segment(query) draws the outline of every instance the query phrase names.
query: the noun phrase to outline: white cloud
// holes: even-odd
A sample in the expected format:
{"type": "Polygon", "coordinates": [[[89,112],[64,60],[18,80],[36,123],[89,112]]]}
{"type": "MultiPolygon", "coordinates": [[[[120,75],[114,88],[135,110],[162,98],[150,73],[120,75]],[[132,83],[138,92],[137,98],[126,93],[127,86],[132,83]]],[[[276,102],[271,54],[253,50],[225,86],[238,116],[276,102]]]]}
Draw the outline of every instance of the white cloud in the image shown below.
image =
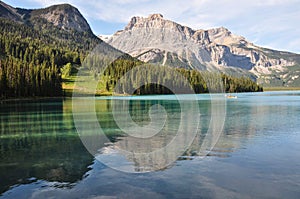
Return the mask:
{"type": "Polygon", "coordinates": [[[300,34],[300,30],[297,25],[300,18],[299,0],[263,0],[220,0],[216,1],[210,0],[192,0],[188,1],[176,0],[112,0],[108,1],[100,0],[55,0],[51,1],[41,0],[24,0],[26,1],[35,2],[42,6],[48,6],[54,4],[67,2],[79,8],[83,15],[89,19],[105,21],[111,23],[127,23],[131,17],[136,15],[147,16],[152,13],[162,13],[168,19],[178,22],[196,29],[205,29],[213,27],[224,26],[228,28],[235,33],[240,34],[253,41],[259,42],[256,44],[272,44],[272,48],[283,49],[288,49],[292,51],[300,52],[300,47],[297,45],[290,45],[297,39],[300,34]],[[270,41],[270,34],[274,40],[270,41]],[[281,41],[286,38],[286,42],[281,41]],[[277,41],[275,40],[277,34],[277,41]]]}

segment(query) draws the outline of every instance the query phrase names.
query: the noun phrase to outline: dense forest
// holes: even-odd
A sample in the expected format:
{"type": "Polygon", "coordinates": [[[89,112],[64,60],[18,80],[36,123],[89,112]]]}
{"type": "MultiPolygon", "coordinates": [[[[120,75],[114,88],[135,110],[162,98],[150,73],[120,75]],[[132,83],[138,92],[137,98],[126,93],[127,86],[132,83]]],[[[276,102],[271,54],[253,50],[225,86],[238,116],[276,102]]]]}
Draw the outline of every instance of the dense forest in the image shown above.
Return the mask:
{"type": "Polygon", "coordinates": [[[97,60],[90,56],[86,59],[89,52],[102,42],[102,41],[91,33],[76,32],[75,30],[66,31],[55,27],[42,20],[37,20],[34,25],[17,23],[9,20],[0,18],[0,99],[15,97],[58,96],[63,96],[62,81],[62,77],[72,75],[79,67],[84,66],[97,78],[104,80],[105,90],[109,92],[113,92],[138,94],[168,94],[174,92],[179,93],[190,93],[191,89],[197,93],[218,92],[239,92],[262,91],[262,88],[248,78],[241,77],[237,78],[217,73],[212,73],[166,67],[150,66],[144,66],[142,62],[118,51],[107,45],[102,45],[122,56],[111,62],[104,72],[98,67],[102,60],[97,60]],[[123,83],[116,85],[122,79],[123,83]],[[124,83],[124,77],[128,78],[124,83]],[[176,89],[172,91],[168,88],[176,89]],[[43,29],[39,29],[43,25],[43,29]]]}
{"type": "Polygon", "coordinates": [[[0,98],[15,97],[40,96],[61,96],[62,94],[61,81],[62,83],[60,68],[69,63],[75,66],[81,64],[85,57],[88,50],[94,47],[101,41],[94,36],[73,32],[68,32],[49,26],[51,33],[39,31],[34,28],[24,24],[20,24],[9,20],[0,18],[0,98]]]}
{"type": "Polygon", "coordinates": [[[127,61],[125,66],[121,59],[120,63],[117,61],[112,64],[105,70],[101,79],[106,80],[105,85],[107,91],[111,91],[122,94],[134,94],[138,95],[153,94],[166,94],[179,93],[183,94],[194,93],[207,93],[230,92],[256,92],[263,91],[263,88],[253,81],[248,77],[235,77],[227,75],[223,73],[191,70],[179,68],[174,68],[166,66],[163,67],[151,64],[143,64],[135,62],[129,62],[127,61]]]}

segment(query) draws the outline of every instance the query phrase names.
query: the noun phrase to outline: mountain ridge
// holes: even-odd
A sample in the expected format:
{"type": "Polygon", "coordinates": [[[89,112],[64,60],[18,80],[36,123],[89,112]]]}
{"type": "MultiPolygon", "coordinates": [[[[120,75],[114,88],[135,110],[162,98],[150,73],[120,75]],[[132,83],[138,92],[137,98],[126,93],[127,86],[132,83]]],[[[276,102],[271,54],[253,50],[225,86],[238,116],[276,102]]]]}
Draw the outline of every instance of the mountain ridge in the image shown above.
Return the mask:
{"type": "Polygon", "coordinates": [[[21,15],[17,13],[17,9],[7,4],[2,1],[0,1],[0,17],[2,18],[6,18],[14,21],[21,22],[22,22],[21,17],[21,15]]]}
{"type": "Polygon", "coordinates": [[[44,19],[49,23],[58,28],[68,31],[75,30],[79,32],[84,32],[93,33],[88,23],[76,7],[66,3],[62,4],[53,5],[45,8],[33,9],[15,8],[7,4],[0,0],[0,10],[1,12],[0,17],[9,19],[17,22],[29,24],[33,24],[34,26],[36,20],[44,19]]]}
{"type": "Polygon", "coordinates": [[[233,73],[237,75],[246,75],[250,76],[260,84],[282,86],[291,86],[299,81],[297,76],[300,72],[299,54],[274,50],[260,47],[248,41],[244,37],[234,34],[226,28],[222,27],[205,30],[196,30],[169,20],[164,19],[162,14],[153,14],[146,17],[133,17],[124,29],[117,32],[109,38],[103,38],[105,41],[114,47],[146,62],[153,62],[180,68],[214,71],[215,70],[228,73],[233,73]],[[293,68],[292,72],[296,74],[290,76],[291,68],[293,68]]]}

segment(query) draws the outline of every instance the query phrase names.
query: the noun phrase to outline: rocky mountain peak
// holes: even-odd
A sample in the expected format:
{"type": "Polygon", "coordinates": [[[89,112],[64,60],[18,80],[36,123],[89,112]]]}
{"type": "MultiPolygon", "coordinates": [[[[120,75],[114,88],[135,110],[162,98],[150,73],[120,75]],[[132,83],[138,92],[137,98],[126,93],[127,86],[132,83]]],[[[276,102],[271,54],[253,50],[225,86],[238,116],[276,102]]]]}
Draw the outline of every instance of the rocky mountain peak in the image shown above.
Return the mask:
{"type": "Polygon", "coordinates": [[[8,5],[1,1],[0,2],[0,17],[23,23],[29,23],[28,22],[35,24],[36,20],[44,19],[50,23],[57,27],[68,31],[71,30],[75,30],[81,32],[87,32],[91,33],[92,31],[89,25],[86,20],[82,15],[77,8],[69,4],[64,4],[54,5],[46,8],[40,9],[27,9],[15,8],[8,5]]]}
{"type": "Polygon", "coordinates": [[[184,31],[185,28],[187,32],[188,31],[192,31],[193,30],[189,28],[181,25],[169,20],[164,19],[162,14],[152,14],[147,17],[140,17],[136,16],[132,17],[132,18],[128,24],[125,28],[125,30],[140,29],[146,28],[147,29],[166,29],[174,31],[180,30],[178,31],[184,31]]]}
{"type": "Polygon", "coordinates": [[[279,74],[276,80],[282,78],[282,82],[290,82],[285,78],[286,68],[298,64],[297,60],[292,57],[299,57],[292,54],[279,52],[262,48],[247,41],[244,37],[234,34],[225,27],[221,27],[204,30],[195,30],[191,28],[163,18],[162,14],[153,14],[146,17],[133,17],[124,30],[116,32],[114,35],[106,40],[110,45],[135,57],[143,61],[150,62],[159,63],[163,65],[169,65],[174,67],[195,69],[202,70],[218,70],[224,72],[228,71],[231,74],[236,73],[240,75],[245,74],[249,76],[254,77],[263,82],[268,83],[267,78],[272,78],[274,74],[279,74]]]}
{"type": "Polygon", "coordinates": [[[163,15],[161,14],[152,14],[148,16],[148,19],[153,20],[159,19],[163,19],[163,15]]]}
{"type": "Polygon", "coordinates": [[[72,30],[72,29],[76,30],[80,32],[92,32],[90,27],[86,20],[79,11],[78,9],[69,4],[61,4],[57,5],[54,5],[47,8],[35,10],[32,10],[31,14],[35,19],[36,17],[46,19],[48,22],[53,24],[53,25],[65,30],[72,30]]]}

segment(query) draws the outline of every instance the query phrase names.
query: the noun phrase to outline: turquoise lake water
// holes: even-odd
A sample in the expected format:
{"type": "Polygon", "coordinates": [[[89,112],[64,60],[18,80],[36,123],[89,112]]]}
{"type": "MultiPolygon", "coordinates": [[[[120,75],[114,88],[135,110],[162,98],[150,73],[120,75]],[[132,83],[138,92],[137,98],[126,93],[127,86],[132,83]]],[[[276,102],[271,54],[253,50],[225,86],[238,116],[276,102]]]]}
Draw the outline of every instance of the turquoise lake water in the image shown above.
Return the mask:
{"type": "Polygon", "coordinates": [[[285,92],[239,93],[237,99],[227,99],[222,95],[197,95],[192,101],[189,95],[182,95],[179,100],[174,96],[108,97],[97,97],[94,101],[88,98],[78,99],[77,107],[72,107],[72,99],[10,102],[0,103],[0,198],[173,198],[300,198],[300,91],[285,91],[285,92]],[[90,100],[95,111],[98,126],[94,126],[88,108],[90,100]],[[175,139],[175,148],[165,149],[175,139]],[[134,122],[136,131],[124,132],[132,127],[134,122]],[[162,148],[162,153],[146,155],[162,148]],[[159,132],[147,138],[154,128],[159,132]],[[144,136],[138,139],[131,135],[144,136]],[[149,124],[151,128],[143,128],[149,124]],[[124,125],[123,129],[118,125],[124,125]],[[119,119],[119,123],[114,120],[119,119]]]}

